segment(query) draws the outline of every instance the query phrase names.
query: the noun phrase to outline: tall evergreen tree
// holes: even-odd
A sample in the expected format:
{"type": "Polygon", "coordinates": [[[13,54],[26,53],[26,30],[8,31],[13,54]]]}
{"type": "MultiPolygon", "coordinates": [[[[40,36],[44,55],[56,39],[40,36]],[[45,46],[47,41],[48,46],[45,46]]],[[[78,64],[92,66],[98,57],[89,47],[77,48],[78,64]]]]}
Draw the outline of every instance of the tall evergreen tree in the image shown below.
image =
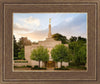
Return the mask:
{"type": "Polygon", "coordinates": [[[18,55],[19,49],[17,48],[19,48],[17,43],[16,40],[15,36],[13,34],[13,41],[14,47],[13,45],[14,51],[14,59],[18,59],[18,55]]]}

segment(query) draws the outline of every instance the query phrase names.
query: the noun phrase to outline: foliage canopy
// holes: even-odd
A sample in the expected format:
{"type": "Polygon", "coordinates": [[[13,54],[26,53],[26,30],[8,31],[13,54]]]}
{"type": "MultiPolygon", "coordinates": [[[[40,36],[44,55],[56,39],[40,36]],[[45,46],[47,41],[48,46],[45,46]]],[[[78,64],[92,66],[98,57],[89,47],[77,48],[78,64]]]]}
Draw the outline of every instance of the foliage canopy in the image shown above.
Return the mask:
{"type": "Polygon", "coordinates": [[[51,51],[51,55],[54,61],[59,62],[61,62],[61,68],[62,66],[62,62],[64,61],[68,61],[69,57],[68,56],[68,49],[65,45],[64,47],[64,44],[58,44],[60,45],[56,45],[51,51]]]}
{"type": "Polygon", "coordinates": [[[58,41],[61,41],[63,45],[64,44],[68,43],[68,41],[66,37],[67,36],[64,36],[58,33],[54,34],[53,33],[52,38],[53,38],[58,41]]]}
{"type": "Polygon", "coordinates": [[[49,60],[49,56],[47,48],[42,47],[44,46],[40,46],[38,47],[32,51],[30,58],[33,60],[39,61],[39,68],[40,66],[40,61],[41,61],[45,62],[49,60]]]}

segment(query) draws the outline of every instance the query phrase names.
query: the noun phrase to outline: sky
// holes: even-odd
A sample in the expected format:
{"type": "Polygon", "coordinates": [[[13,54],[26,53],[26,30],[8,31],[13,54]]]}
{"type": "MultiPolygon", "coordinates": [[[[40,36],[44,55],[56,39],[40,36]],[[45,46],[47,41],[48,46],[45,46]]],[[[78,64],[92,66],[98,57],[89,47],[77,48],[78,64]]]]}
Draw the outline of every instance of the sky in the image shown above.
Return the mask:
{"type": "Polygon", "coordinates": [[[59,33],[63,35],[68,39],[72,36],[79,36],[87,38],[87,13],[13,13],[13,33],[15,36],[17,41],[22,37],[26,37],[33,42],[43,41],[44,40],[48,37],[49,23],[49,18],[51,18],[51,32],[52,34],[59,33]]]}

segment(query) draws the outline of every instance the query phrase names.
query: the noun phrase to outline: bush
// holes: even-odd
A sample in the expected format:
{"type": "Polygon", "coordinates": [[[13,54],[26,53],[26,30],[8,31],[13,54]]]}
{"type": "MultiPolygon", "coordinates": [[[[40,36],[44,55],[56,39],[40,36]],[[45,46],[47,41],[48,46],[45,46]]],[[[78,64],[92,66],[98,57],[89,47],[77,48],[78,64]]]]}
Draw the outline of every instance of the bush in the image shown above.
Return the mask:
{"type": "Polygon", "coordinates": [[[23,60],[26,60],[24,57],[23,60]]]}
{"type": "Polygon", "coordinates": [[[46,68],[40,68],[38,67],[40,66],[36,65],[30,69],[35,70],[46,70],[46,68]]]}
{"type": "Polygon", "coordinates": [[[63,66],[60,68],[54,68],[54,70],[69,70],[67,67],[63,66]]]}
{"type": "Polygon", "coordinates": [[[63,69],[66,67],[64,66],[60,67],[63,69]]]}
{"type": "Polygon", "coordinates": [[[73,62],[71,62],[70,61],[69,66],[76,66],[77,64],[73,62]]]}
{"type": "Polygon", "coordinates": [[[46,70],[46,68],[38,68],[41,70],[46,70]]]}
{"type": "Polygon", "coordinates": [[[26,66],[14,66],[14,68],[26,68],[26,66]]]}
{"type": "Polygon", "coordinates": [[[32,68],[32,66],[28,65],[25,67],[32,68]]]}
{"type": "Polygon", "coordinates": [[[28,61],[20,61],[16,60],[15,63],[28,63],[28,61]]]}
{"type": "Polygon", "coordinates": [[[38,69],[39,67],[40,66],[36,65],[35,64],[34,69],[38,69]]]}
{"type": "Polygon", "coordinates": [[[18,57],[14,57],[14,60],[18,60],[19,58],[18,57]]]}
{"type": "Polygon", "coordinates": [[[82,63],[78,64],[73,62],[70,62],[69,65],[72,66],[79,66],[83,65],[84,66],[86,64],[82,63]]]}

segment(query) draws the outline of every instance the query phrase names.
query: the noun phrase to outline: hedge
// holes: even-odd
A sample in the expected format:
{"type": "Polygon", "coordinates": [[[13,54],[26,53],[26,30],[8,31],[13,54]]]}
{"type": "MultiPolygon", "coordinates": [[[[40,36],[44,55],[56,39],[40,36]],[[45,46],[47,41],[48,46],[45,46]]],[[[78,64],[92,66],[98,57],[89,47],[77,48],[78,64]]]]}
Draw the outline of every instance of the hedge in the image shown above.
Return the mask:
{"type": "Polygon", "coordinates": [[[16,63],[28,63],[28,61],[13,61],[16,63]]]}

